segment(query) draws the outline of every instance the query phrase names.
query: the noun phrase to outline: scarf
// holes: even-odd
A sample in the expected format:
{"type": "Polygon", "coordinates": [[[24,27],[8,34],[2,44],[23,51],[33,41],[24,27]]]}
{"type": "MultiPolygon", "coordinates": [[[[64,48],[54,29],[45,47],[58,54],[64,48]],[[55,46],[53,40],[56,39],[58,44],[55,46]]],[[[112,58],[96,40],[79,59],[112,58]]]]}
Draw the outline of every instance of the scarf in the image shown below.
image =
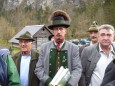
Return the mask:
{"type": "Polygon", "coordinates": [[[63,43],[64,39],[57,39],[55,40],[57,45],[56,46],[57,51],[60,51],[60,44],[63,43]]]}

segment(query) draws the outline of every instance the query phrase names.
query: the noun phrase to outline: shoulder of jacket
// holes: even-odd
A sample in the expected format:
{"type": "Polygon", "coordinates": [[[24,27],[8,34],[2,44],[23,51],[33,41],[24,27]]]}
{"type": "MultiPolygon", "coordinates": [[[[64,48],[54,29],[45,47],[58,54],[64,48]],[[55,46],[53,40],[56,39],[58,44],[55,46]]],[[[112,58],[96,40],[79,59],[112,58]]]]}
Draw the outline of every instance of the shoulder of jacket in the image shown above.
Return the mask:
{"type": "Polygon", "coordinates": [[[9,55],[7,52],[7,51],[0,50],[0,57],[5,58],[9,55]]]}
{"type": "Polygon", "coordinates": [[[39,55],[39,52],[37,50],[33,50],[32,48],[31,53],[33,53],[37,55],[39,55]]]}
{"type": "Polygon", "coordinates": [[[67,41],[65,41],[68,46],[77,47],[79,46],[71,42],[67,41]]]}
{"type": "Polygon", "coordinates": [[[83,49],[83,52],[90,54],[93,52],[97,52],[98,50],[97,49],[97,45],[90,45],[92,46],[88,46],[83,49]]]}
{"type": "Polygon", "coordinates": [[[15,59],[21,55],[21,52],[18,52],[11,57],[14,59],[15,59]]]}

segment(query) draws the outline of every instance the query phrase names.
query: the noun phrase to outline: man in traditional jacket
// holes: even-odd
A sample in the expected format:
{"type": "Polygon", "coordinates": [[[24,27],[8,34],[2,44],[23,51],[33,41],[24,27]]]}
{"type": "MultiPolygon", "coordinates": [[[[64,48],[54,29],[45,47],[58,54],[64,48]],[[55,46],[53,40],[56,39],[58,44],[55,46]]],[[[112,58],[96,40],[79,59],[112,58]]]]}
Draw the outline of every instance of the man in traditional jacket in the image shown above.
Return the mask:
{"type": "Polygon", "coordinates": [[[21,86],[39,86],[39,80],[34,73],[35,67],[38,60],[38,58],[39,54],[34,50],[32,50],[32,43],[34,40],[31,35],[30,32],[26,31],[28,32],[23,33],[25,34],[19,35],[21,36],[15,39],[19,40],[19,45],[21,52],[19,52],[13,56],[13,60],[14,60],[18,70],[20,77],[21,82],[21,86]]]}
{"type": "Polygon", "coordinates": [[[81,67],[81,62],[79,56],[79,50],[78,46],[65,40],[65,36],[67,31],[67,29],[70,25],[69,23],[70,19],[69,15],[65,12],[61,10],[58,10],[54,12],[51,16],[52,25],[47,26],[52,30],[54,36],[54,40],[49,42],[42,45],[40,53],[39,59],[36,66],[35,73],[40,80],[40,86],[51,86],[51,84],[50,83],[53,78],[60,67],[61,66],[63,66],[65,68],[69,68],[69,70],[71,74],[71,76],[69,80],[67,81],[66,86],[77,86],[77,84],[81,76],[82,66],[81,67]]]}

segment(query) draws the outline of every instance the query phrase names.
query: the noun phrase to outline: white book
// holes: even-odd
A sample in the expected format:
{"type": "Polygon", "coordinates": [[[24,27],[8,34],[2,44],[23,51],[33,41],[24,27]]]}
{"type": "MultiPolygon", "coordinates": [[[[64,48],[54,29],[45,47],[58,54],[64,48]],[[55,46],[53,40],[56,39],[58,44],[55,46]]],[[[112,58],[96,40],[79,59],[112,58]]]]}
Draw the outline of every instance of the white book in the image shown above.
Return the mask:
{"type": "Polygon", "coordinates": [[[64,68],[62,65],[56,74],[51,82],[51,85],[55,86],[55,82],[56,82],[58,78],[61,74],[63,72],[64,68]]]}
{"type": "Polygon", "coordinates": [[[70,71],[68,71],[58,84],[58,86],[65,86],[66,82],[69,80],[70,76],[70,71]]]}
{"type": "Polygon", "coordinates": [[[66,77],[66,75],[69,70],[70,69],[64,69],[63,71],[59,76],[54,85],[57,86],[55,85],[59,85],[59,84],[62,80],[65,75],[66,77]]]}

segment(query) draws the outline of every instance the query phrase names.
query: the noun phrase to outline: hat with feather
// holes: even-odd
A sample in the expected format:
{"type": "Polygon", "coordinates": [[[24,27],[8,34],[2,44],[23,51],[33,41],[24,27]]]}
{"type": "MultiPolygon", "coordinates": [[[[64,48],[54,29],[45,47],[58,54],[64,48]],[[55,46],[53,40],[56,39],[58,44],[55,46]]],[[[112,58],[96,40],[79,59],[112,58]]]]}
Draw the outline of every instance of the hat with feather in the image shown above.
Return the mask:
{"type": "Polygon", "coordinates": [[[87,32],[97,31],[98,33],[98,26],[96,21],[93,21],[92,24],[87,32]]]}
{"type": "Polygon", "coordinates": [[[51,25],[48,26],[49,29],[53,30],[54,27],[63,26],[67,28],[70,26],[70,22],[71,20],[68,14],[65,12],[61,10],[55,10],[57,11],[53,12],[49,19],[51,21],[51,25]]]}

